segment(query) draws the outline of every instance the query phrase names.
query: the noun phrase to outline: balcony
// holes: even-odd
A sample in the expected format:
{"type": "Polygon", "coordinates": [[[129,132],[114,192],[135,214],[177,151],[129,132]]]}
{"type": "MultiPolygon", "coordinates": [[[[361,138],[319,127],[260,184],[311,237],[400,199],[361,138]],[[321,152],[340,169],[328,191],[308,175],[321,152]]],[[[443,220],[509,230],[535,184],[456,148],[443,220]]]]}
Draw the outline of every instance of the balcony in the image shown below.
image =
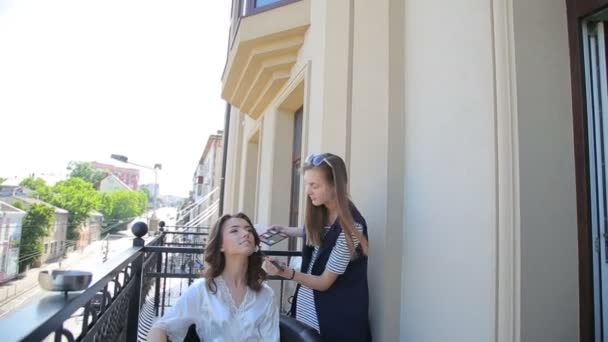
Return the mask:
{"type": "Polygon", "coordinates": [[[263,0],[249,0],[245,6],[244,11],[242,1],[238,1],[237,9],[233,11],[233,20],[231,26],[227,60],[222,79],[223,84],[222,97],[227,101],[255,119],[260,116],[290,77],[291,70],[296,61],[310,23],[310,0],[283,0],[279,1],[263,0]]]}
{"type": "MultiPolygon", "coordinates": [[[[162,316],[166,308],[170,307],[186,288],[197,278],[202,276],[202,257],[208,234],[207,227],[174,227],[173,231],[166,230],[155,236],[141,238],[148,232],[145,225],[133,227],[133,232],[136,236],[133,240],[133,246],[93,271],[93,281],[85,291],[64,294],[48,292],[42,299],[4,317],[0,321],[0,327],[5,341],[145,341],[148,332],[157,317],[162,316]]],[[[274,287],[280,286],[280,309],[282,313],[286,312],[288,301],[284,294],[283,279],[272,277],[270,285],[274,287]]],[[[294,256],[300,256],[298,252],[267,251],[265,254],[289,259],[294,256]]],[[[282,335],[284,325],[282,321],[282,335]]]]}

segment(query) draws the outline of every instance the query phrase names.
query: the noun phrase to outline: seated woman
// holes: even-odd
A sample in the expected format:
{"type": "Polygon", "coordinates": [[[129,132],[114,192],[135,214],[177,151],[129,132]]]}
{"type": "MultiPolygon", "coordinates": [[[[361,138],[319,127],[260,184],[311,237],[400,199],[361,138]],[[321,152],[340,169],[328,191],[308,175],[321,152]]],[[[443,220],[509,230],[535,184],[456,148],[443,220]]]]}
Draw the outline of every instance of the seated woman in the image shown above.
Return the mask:
{"type": "Polygon", "coordinates": [[[205,265],[204,278],[193,283],[167,312],[153,326],[148,335],[148,341],[167,341],[167,336],[174,342],[183,341],[191,324],[196,324],[196,332],[202,341],[279,341],[279,316],[278,309],[274,304],[274,294],[271,288],[264,283],[266,274],[262,269],[262,255],[259,249],[260,239],[250,220],[245,214],[240,213],[235,215],[225,215],[219,219],[212,229],[205,253],[205,265]]]}

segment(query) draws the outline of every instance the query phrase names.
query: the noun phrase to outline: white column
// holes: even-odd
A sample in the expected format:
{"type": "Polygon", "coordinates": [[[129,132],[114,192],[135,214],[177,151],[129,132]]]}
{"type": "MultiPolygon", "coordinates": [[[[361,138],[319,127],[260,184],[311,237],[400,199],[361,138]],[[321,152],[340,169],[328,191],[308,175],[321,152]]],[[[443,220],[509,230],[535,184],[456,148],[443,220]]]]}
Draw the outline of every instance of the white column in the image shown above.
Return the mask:
{"type": "Polygon", "coordinates": [[[400,335],[401,299],[402,281],[401,277],[403,221],[404,122],[403,13],[403,1],[394,0],[356,1],[353,13],[353,24],[352,125],[350,151],[350,175],[352,197],[367,221],[370,246],[368,277],[370,289],[370,316],[374,339],[381,341],[397,341],[400,335]]]}
{"type": "Polygon", "coordinates": [[[402,269],[402,291],[401,340],[406,341],[495,341],[497,237],[496,128],[494,86],[492,6],[489,0],[435,3],[424,0],[410,0],[405,3],[405,193],[402,269]]]}
{"type": "Polygon", "coordinates": [[[312,135],[308,140],[308,152],[332,152],[343,156],[348,154],[350,137],[348,118],[350,114],[350,94],[351,90],[350,69],[351,38],[350,34],[353,0],[311,0],[311,25],[309,31],[310,44],[308,46],[312,60],[311,71],[309,103],[309,131],[312,135]]]}
{"type": "Polygon", "coordinates": [[[241,115],[238,109],[239,108],[231,107],[230,116],[230,123],[228,135],[228,141],[224,141],[224,148],[227,154],[225,182],[224,188],[224,213],[232,213],[236,212],[238,205],[238,192],[240,181],[241,160],[242,150],[242,130],[241,115]]]}

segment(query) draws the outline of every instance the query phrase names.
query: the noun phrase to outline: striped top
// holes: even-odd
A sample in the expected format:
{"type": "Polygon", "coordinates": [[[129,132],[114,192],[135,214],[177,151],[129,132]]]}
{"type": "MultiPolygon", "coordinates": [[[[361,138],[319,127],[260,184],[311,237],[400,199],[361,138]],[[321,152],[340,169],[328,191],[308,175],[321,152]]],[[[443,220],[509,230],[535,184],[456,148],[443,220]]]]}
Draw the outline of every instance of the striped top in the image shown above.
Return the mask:
{"type": "MultiPolygon", "coordinates": [[[[307,324],[320,332],[314,298],[314,294],[312,289],[302,285],[299,290],[297,299],[296,314],[296,319],[307,324]]],[[[328,261],[325,270],[340,275],[344,273],[351,259],[351,257],[345,235],[343,230],[339,236],[333,249],[332,250],[328,261]]],[[[315,247],[308,269],[306,273],[310,274],[317,257],[319,247],[315,247]]],[[[355,223],[356,229],[363,233],[363,227],[360,223],[355,223]]],[[[359,240],[353,235],[353,242],[356,248],[359,244],[359,240]]],[[[332,226],[325,226],[325,234],[332,226]]]]}

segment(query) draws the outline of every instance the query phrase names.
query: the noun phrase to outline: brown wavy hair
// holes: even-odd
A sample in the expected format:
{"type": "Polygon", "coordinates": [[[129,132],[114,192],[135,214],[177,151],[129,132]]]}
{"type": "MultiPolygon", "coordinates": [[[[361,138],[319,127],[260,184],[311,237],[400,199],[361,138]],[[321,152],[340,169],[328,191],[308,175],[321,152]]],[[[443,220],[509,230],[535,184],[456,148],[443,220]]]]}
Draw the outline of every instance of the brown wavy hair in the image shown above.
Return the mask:
{"type": "Polygon", "coordinates": [[[222,232],[226,221],[232,218],[239,218],[244,220],[251,226],[254,239],[257,250],[249,256],[246,278],[247,286],[253,290],[257,291],[261,290],[263,281],[266,279],[266,273],[262,268],[263,259],[260,247],[260,239],[249,217],[243,213],[238,213],[233,215],[227,214],[219,218],[212,228],[208,242],[204,252],[205,267],[204,276],[206,279],[208,289],[215,294],[217,291],[217,286],[214,279],[223,273],[225,266],[225,255],[221,250],[223,243],[223,237],[222,232]]]}
{"type": "MultiPolygon", "coordinates": [[[[346,166],[343,160],[339,156],[329,153],[323,153],[324,161],[318,165],[305,163],[303,167],[303,172],[314,169],[320,170],[327,182],[335,188],[338,214],[338,221],[345,234],[346,241],[351,255],[354,255],[355,251],[354,241],[352,237],[355,236],[360,243],[361,248],[364,255],[368,255],[368,239],[356,228],[350,207],[352,205],[348,189],[348,182],[346,166]]],[[[306,197],[305,221],[307,244],[311,246],[321,246],[323,229],[329,214],[325,206],[314,206],[309,196],[306,197]]]]}

